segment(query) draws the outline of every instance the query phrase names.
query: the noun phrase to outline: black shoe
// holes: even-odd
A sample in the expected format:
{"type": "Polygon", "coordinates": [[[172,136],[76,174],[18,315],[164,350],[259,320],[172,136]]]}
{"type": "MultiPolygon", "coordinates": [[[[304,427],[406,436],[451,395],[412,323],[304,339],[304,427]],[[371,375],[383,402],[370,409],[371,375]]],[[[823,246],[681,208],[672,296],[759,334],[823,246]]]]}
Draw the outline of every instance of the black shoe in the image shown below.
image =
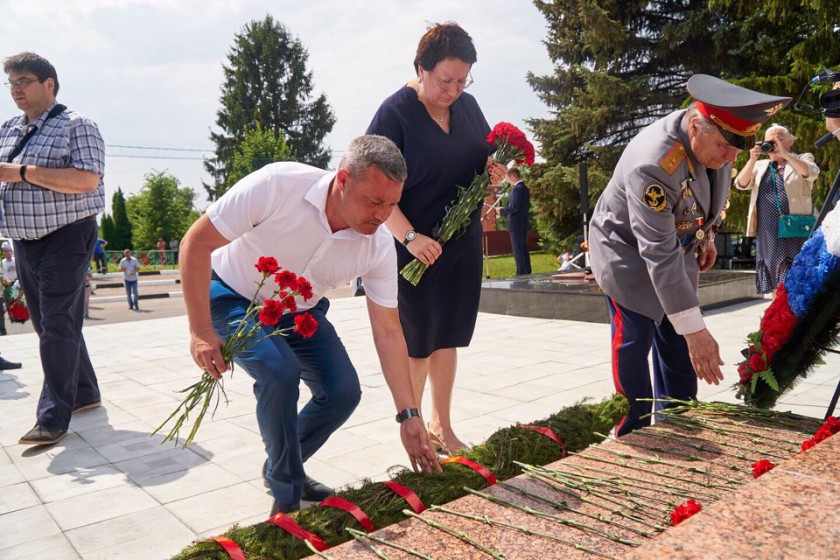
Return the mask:
{"type": "Polygon", "coordinates": [[[305,501],[320,502],[335,494],[335,490],[307,476],[302,490],[301,499],[305,501]]]}
{"type": "Polygon", "coordinates": [[[31,445],[49,445],[54,444],[61,440],[67,433],[66,429],[42,427],[37,424],[19,440],[18,444],[31,445]]]}
{"type": "Polygon", "coordinates": [[[7,331],[6,330],[2,330],[1,332],[0,330],[0,336],[5,336],[7,335],[7,331]]]}
{"type": "Polygon", "coordinates": [[[9,361],[0,356],[0,370],[14,369],[18,369],[22,367],[22,364],[9,361]]]}
{"type": "Polygon", "coordinates": [[[300,503],[292,504],[285,504],[278,501],[274,499],[270,515],[270,517],[274,517],[276,514],[281,513],[287,514],[300,510],[300,503]]]}

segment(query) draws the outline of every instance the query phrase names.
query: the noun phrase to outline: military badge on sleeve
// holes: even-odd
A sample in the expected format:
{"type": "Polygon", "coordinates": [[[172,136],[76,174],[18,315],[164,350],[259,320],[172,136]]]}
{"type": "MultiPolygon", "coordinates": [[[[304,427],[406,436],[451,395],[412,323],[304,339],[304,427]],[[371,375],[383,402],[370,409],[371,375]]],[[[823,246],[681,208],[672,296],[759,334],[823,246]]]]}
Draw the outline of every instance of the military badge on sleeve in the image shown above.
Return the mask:
{"type": "Polygon", "coordinates": [[[657,183],[652,182],[645,186],[642,200],[645,205],[657,212],[661,212],[665,208],[667,201],[664,187],[657,183]]]}

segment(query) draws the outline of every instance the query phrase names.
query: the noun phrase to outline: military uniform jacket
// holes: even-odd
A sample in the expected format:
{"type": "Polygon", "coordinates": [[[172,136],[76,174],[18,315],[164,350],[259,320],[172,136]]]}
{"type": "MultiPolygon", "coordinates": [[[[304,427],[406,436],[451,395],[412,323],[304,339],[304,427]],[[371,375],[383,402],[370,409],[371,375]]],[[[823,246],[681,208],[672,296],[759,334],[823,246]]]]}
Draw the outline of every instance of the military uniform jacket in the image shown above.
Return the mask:
{"type": "Polygon", "coordinates": [[[649,125],[628,144],[595,208],[590,224],[591,265],[599,285],[607,295],[624,307],[659,322],[664,316],[682,312],[699,306],[697,291],[699,272],[695,251],[701,240],[708,240],[728,198],[732,165],[728,164],[718,170],[708,170],[697,162],[691,150],[687,132],[681,128],[685,110],[679,110],[649,125]]]}

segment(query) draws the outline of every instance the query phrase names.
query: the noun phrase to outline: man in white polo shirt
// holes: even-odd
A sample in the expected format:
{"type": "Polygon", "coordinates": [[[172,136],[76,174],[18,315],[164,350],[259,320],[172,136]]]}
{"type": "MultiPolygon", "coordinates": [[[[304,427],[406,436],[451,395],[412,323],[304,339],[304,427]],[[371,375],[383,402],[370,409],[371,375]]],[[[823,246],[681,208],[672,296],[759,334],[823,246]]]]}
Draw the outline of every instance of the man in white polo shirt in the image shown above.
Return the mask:
{"type": "MultiPolygon", "coordinates": [[[[271,514],[297,510],[300,500],[323,500],[332,490],[306,476],[303,465],[350,416],[361,398],[359,380],[345,349],[326,315],[330,302],[322,295],[358,276],[363,277],[374,340],[384,375],[395,402],[402,441],[415,471],[440,470],[414,401],[409,374],[407,351],[398,314],[396,256],[392,237],[381,227],[399,201],[407,173],[405,161],[395,144],[382,136],[363,136],[352,141],[335,173],[292,162],[270,164],[242,179],[209,208],[184,236],[180,248],[181,274],[191,337],[191,352],[197,365],[218,379],[228,368],[220,354],[228,324],[243,317],[261,276],[254,266],[262,255],[275,257],[280,266],[310,280],[314,296],[307,302],[298,299],[298,312],[309,311],[319,323],[315,335],[305,339],[295,332],[285,337],[271,337],[234,359],[254,378],[258,422],[268,455],[263,475],[275,498],[271,514]],[[313,395],[298,415],[297,403],[301,378],[313,395]]],[[[280,327],[292,325],[295,314],[284,314],[280,327]]],[[[266,285],[259,299],[270,297],[272,288],[266,285]]]]}

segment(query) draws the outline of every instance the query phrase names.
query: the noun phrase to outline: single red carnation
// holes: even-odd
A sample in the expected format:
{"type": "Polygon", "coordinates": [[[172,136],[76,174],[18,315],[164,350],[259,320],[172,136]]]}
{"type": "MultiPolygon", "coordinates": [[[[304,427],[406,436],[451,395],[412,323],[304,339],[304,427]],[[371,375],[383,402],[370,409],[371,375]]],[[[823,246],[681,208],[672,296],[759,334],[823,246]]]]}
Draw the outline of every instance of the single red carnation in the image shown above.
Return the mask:
{"type": "Polygon", "coordinates": [[[23,305],[19,304],[9,305],[8,310],[10,315],[13,320],[20,322],[24,322],[30,318],[30,315],[27,308],[23,305]]]}
{"type": "Polygon", "coordinates": [[[278,300],[265,300],[262,308],[259,313],[259,321],[263,324],[269,326],[276,326],[283,312],[283,305],[278,300]]]}
{"type": "Polygon", "coordinates": [[[255,267],[261,273],[265,275],[269,275],[274,274],[280,270],[277,260],[273,257],[260,257],[255,267]]]}
{"type": "Polygon", "coordinates": [[[754,478],[757,478],[767,472],[773,469],[775,465],[772,464],[772,462],[766,459],[762,459],[762,460],[752,463],[753,473],[754,478]]]}
{"type": "Polygon", "coordinates": [[[286,288],[291,290],[295,290],[297,286],[297,278],[296,274],[288,270],[283,270],[274,276],[275,281],[280,288],[286,288]]]}
{"type": "Polygon", "coordinates": [[[302,277],[298,277],[297,282],[296,290],[301,297],[302,297],[304,301],[307,301],[313,297],[313,289],[311,284],[306,278],[302,277]]]}
{"type": "Polygon", "coordinates": [[[308,338],[314,335],[317,329],[318,323],[310,313],[304,313],[297,316],[294,319],[295,326],[294,331],[299,333],[304,338],[308,338]]]}
{"type": "Polygon", "coordinates": [[[801,447],[801,451],[803,452],[815,446],[817,442],[814,439],[810,439],[802,443],[801,447]]]}
{"type": "Polygon", "coordinates": [[[685,504],[677,506],[671,514],[671,520],[673,525],[675,526],[702,510],[702,505],[691,498],[685,504]]]}
{"type": "Polygon", "coordinates": [[[289,296],[282,299],[282,302],[286,309],[291,313],[295,313],[297,310],[297,302],[293,296],[289,295],[289,296]]]}
{"type": "Polygon", "coordinates": [[[742,363],[738,369],[739,376],[741,381],[746,381],[752,378],[752,373],[747,363],[742,363]]]}
{"type": "Polygon", "coordinates": [[[764,358],[761,354],[755,353],[750,356],[749,362],[749,366],[752,371],[757,372],[762,372],[766,370],[766,366],[764,358]]]}

